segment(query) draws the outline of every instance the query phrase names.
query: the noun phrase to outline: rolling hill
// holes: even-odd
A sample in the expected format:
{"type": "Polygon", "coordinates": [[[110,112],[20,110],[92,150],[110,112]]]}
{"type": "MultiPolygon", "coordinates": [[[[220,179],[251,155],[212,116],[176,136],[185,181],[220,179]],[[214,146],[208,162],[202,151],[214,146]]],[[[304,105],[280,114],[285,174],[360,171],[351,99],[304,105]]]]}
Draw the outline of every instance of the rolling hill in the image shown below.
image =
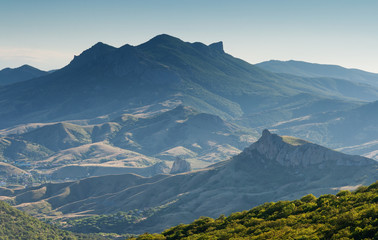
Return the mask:
{"type": "Polygon", "coordinates": [[[217,116],[196,111],[192,108],[180,105],[175,108],[148,114],[144,113],[126,113],[107,122],[98,124],[77,124],[66,122],[62,122],[21,126],[4,131],[4,136],[0,138],[0,159],[16,166],[24,163],[40,174],[48,175],[54,178],[59,176],[59,179],[72,178],[76,179],[91,176],[120,173],[136,173],[145,176],[168,172],[162,161],[174,161],[178,156],[191,162],[192,166],[197,169],[229,158],[237,154],[246,146],[255,140],[256,132],[226,121],[217,116]],[[78,176],[74,176],[67,169],[75,170],[78,176]],[[159,162],[163,164],[151,166],[159,162]]]}
{"type": "Polygon", "coordinates": [[[297,138],[275,135],[265,130],[261,138],[241,153],[228,161],[218,163],[205,169],[174,175],[158,175],[151,178],[146,178],[135,175],[117,175],[88,178],[80,181],[57,184],[49,184],[22,190],[17,190],[3,198],[12,203],[18,208],[33,212],[38,215],[62,218],[76,216],[82,217],[100,214],[113,214],[120,211],[127,212],[142,209],[149,213],[137,221],[123,227],[122,231],[130,233],[155,232],[160,232],[164,229],[180,223],[188,223],[201,216],[217,217],[221,214],[226,214],[247,209],[267,201],[273,201],[294,199],[309,193],[316,195],[336,192],[340,189],[349,188],[354,188],[362,184],[370,184],[378,178],[377,162],[368,158],[346,155],[297,138]]]}

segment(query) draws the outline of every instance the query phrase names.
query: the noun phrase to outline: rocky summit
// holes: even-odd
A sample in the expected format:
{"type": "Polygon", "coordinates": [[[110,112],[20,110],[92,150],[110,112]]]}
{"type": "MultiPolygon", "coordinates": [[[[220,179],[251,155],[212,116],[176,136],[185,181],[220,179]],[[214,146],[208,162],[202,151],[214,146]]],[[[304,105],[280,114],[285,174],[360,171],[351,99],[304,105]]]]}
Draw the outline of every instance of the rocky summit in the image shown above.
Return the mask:
{"type": "Polygon", "coordinates": [[[170,172],[170,174],[174,174],[188,172],[192,170],[191,166],[189,162],[185,160],[180,158],[181,157],[176,157],[176,159],[173,164],[172,168],[170,172]]]}
{"type": "Polygon", "coordinates": [[[252,157],[255,151],[264,156],[267,161],[274,161],[286,167],[308,167],[312,165],[319,165],[331,162],[341,166],[360,166],[369,164],[373,160],[358,156],[349,156],[344,154],[301,139],[289,136],[281,136],[270,133],[267,129],[263,131],[262,136],[259,140],[244,151],[244,154],[250,154],[252,157]]]}

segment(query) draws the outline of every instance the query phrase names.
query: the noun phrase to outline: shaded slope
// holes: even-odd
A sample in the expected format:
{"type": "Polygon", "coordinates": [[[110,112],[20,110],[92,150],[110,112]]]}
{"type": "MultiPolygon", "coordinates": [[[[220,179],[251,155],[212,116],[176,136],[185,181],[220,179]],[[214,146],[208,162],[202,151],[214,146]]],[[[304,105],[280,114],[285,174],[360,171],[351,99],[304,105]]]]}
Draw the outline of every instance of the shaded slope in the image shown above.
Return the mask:
{"type": "Polygon", "coordinates": [[[78,182],[59,184],[54,184],[38,187],[32,191],[28,189],[16,192],[11,199],[20,207],[25,203],[36,208],[45,201],[51,205],[52,211],[48,214],[106,214],[121,211],[125,212],[136,209],[161,209],[152,216],[138,223],[125,226],[124,232],[138,233],[147,231],[155,232],[182,222],[189,222],[203,215],[214,217],[250,208],[268,201],[275,201],[285,199],[292,199],[311,193],[318,195],[326,193],[334,193],[338,188],[374,182],[378,176],[377,170],[378,164],[373,160],[357,156],[351,156],[336,152],[317,145],[293,138],[282,137],[265,131],[261,139],[238,155],[228,161],[219,163],[207,169],[176,175],[163,175],[150,178],[145,178],[129,175],[110,176],[98,178],[91,178],[78,182]],[[42,192],[36,196],[33,192],[42,192]],[[34,196],[31,200],[30,195],[34,196]]]}

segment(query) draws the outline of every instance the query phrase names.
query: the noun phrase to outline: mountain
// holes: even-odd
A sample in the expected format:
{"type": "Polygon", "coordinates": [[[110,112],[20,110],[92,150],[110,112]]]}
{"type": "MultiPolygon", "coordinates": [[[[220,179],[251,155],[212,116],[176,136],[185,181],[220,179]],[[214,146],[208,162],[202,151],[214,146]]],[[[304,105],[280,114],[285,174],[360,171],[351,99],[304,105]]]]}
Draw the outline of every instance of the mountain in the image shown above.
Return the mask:
{"type": "Polygon", "coordinates": [[[180,173],[189,172],[192,170],[189,162],[185,160],[180,158],[176,158],[176,159],[173,164],[171,169],[170,174],[176,174],[180,173]]]}
{"type": "Polygon", "coordinates": [[[300,199],[292,201],[281,201],[274,203],[266,203],[247,211],[233,213],[228,217],[222,216],[216,219],[206,217],[202,217],[191,223],[186,225],[182,224],[166,230],[161,234],[144,234],[136,238],[131,238],[136,240],[151,239],[157,239],[161,240],[168,239],[244,239],[351,239],[376,239],[378,236],[378,226],[374,224],[377,220],[376,215],[376,199],[378,196],[378,186],[377,182],[367,187],[361,187],[356,191],[352,193],[348,191],[341,191],[335,195],[323,195],[317,198],[310,194],[305,196],[300,199]]]}
{"type": "Polygon", "coordinates": [[[257,64],[255,65],[261,68],[272,72],[279,73],[283,73],[295,75],[305,77],[317,78],[318,77],[327,77],[332,78],[345,79],[353,82],[358,83],[368,84],[372,86],[378,87],[378,73],[372,73],[356,69],[350,69],[344,68],[340,66],[334,65],[318,64],[292,60],[288,61],[271,60],[257,64]]]}
{"type": "Polygon", "coordinates": [[[378,130],[377,126],[378,118],[378,101],[377,101],[355,108],[345,111],[337,111],[314,114],[310,114],[302,118],[293,119],[290,121],[284,121],[276,124],[271,128],[280,134],[294,135],[321,144],[329,146],[333,148],[338,148],[343,151],[355,154],[366,155],[373,154],[372,157],[374,157],[373,152],[377,150],[377,138],[378,130]]]}
{"type": "Polygon", "coordinates": [[[4,86],[6,85],[15,83],[28,80],[42,76],[48,74],[48,72],[43,71],[28,65],[24,65],[17,68],[6,68],[1,70],[0,73],[0,86],[4,86]]]}
{"type": "Polygon", "coordinates": [[[182,223],[188,223],[201,216],[217,217],[221,214],[229,214],[236,211],[244,210],[265,202],[283,200],[294,199],[310,193],[317,195],[328,193],[335,193],[338,189],[355,188],[362,184],[369,184],[377,180],[378,174],[378,162],[367,158],[343,154],[297,138],[272,134],[266,129],[261,138],[238,155],[227,161],[220,162],[205,169],[174,175],[158,175],[150,178],[146,178],[135,175],[114,175],[88,178],[80,181],[55,184],[48,184],[37,187],[14,191],[3,198],[12,203],[19,208],[37,213],[41,216],[57,216],[61,217],[84,216],[100,214],[114,214],[120,211],[125,212],[129,215],[133,212],[141,215],[133,222],[124,225],[122,232],[132,233],[151,232],[160,232],[164,229],[182,223]],[[135,209],[144,209],[138,213],[135,209]]]}
{"type": "Polygon", "coordinates": [[[62,240],[95,239],[105,239],[99,236],[89,235],[79,235],[66,231],[60,229],[55,226],[50,225],[26,214],[16,209],[1,201],[0,202],[0,227],[1,237],[4,239],[53,239],[62,240]]]}
{"type": "MultiPolygon", "coordinates": [[[[11,85],[0,87],[0,127],[3,128],[31,122],[53,122],[65,120],[78,120],[91,119],[126,110],[169,101],[179,102],[186,106],[191,106],[201,112],[212,114],[230,120],[246,115],[275,109],[285,102],[289,105],[296,103],[296,97],[306,93],[312,96],[308,102],[324,100],[335,101],[347,101],[353,104],[363,101],[378,100],[378,90],[372,87],[360,85],[345,80],[325,78],[308,78],[268,72],[231,56],[223,51],[223,44],[219,42],[208,46],[201,43],[189,43],[168,35],[163,34],[155,37],[147,42],[137,46],[126,45],[116,48],[102,43],[98,43],[75,58],[65,67],[41,77],[11,85]]],[[[286,109],[278,118],[291,118],[293,109],[286,109]]],[[[328,109],[330,104],[321,106],[328,109]]]]}

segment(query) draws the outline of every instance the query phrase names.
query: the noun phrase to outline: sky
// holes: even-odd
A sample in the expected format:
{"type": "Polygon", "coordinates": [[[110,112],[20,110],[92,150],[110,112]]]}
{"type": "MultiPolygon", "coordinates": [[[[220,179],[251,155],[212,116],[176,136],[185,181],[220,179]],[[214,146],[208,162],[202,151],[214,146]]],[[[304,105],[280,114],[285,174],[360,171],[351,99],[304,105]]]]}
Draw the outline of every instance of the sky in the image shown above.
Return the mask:
{"type": "Polygon", "coordinates": [[[316,63],[340,65],[349,68],[355,68],[378,73],[378,1],[374,0],[243,0],[101,0],[66,0],[62,1],[42,0],[0,0],[0,69],[8,67],[14,68],[26,64],[45,70],[58,69],[68,64],[74,57],[98,42],[102,42],[117,47],[127,44],[138,45],[159,34],[165,33],[189,42],[202,42],[206,44],[222,41],[226,52],[253,64],[269,60],[298,60],[316,63]]]}

